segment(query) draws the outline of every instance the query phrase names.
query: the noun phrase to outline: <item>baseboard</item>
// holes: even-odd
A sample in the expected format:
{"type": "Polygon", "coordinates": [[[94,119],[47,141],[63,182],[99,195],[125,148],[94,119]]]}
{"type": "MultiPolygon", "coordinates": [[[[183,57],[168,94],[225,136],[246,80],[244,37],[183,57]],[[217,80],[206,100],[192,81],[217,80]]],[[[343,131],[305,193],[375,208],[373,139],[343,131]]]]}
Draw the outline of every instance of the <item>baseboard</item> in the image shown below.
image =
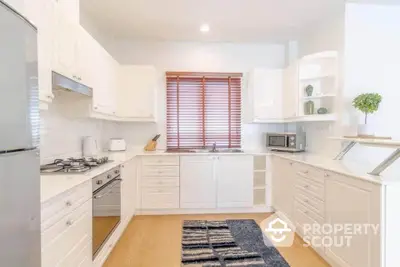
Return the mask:
{"type": "Polygon", "coordinates": [[[173,215],[196,214],[206,214],[229,213],[261,213],[274,212],[274,209],[271,207],[254,207],[250,208],[229,208],[207,209],[162,209],[158,210],[154,209],[150,210],[138,210],[136,211],[136,215],[173,215]]]}

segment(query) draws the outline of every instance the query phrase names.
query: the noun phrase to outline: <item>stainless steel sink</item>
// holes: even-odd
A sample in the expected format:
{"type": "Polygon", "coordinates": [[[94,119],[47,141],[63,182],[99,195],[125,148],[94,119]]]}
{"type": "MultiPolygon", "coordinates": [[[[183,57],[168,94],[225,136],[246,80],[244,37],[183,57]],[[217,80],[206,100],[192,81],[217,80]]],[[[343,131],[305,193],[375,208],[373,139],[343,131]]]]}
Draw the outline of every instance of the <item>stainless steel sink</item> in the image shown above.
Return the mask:
{"type": "Polygon", "coordinates": [[[244,153],[244,151],[240,149],[230,148],[228,149],[218,149],[214,151],[212,151],[210,152],[217,153],[244,153]]]}
{"type": "Polygon", "coordinates": [[[240,149],[218,149],[214,150],[210,149],[191,149],[193,150],[188,150],[188,152],[193,153],[243,153],[244,151],[240,149]]]}

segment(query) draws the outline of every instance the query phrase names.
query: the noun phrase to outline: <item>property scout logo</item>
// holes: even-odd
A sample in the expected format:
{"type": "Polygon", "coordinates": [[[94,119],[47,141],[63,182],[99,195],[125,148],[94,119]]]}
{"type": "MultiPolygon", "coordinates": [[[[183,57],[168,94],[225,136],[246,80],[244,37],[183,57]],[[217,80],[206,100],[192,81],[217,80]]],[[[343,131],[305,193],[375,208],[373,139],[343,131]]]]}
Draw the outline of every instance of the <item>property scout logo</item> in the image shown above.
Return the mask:
{"type": "MultiPolygon", "coordinates": [[[[312,224],[303,224],[301,229],[302,237],[304,242],[303,246],[307,247],[310,246],[317,248],[318,247],[349,247],[352,245],[352,241],[355,236],[364,235],[378,235],[380,228],[378,224],[320,224],[314,223],[312,224]]],[[[289,247],[293,245],[296,229],[293,223],[284,220],[278,217],[274,214],[261,222],[261,228],[264,235],[264,242],[267,246],[284,247],[289,247]]]]}

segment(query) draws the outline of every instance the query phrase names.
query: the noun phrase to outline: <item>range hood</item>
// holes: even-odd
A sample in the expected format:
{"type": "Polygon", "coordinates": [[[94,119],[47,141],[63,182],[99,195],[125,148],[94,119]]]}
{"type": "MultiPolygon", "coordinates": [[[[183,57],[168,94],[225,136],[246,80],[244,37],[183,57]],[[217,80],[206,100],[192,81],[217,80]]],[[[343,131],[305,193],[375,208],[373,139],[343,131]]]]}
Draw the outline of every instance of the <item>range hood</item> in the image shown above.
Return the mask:
{"type": "Polygon", "coordinates": [[[53,71],[52,74],[52,86],[53,90],[55,89],[78,93],[86,96],[91,97],[92,95],[92,88],[89,87],[74,80],[53,71]]]}

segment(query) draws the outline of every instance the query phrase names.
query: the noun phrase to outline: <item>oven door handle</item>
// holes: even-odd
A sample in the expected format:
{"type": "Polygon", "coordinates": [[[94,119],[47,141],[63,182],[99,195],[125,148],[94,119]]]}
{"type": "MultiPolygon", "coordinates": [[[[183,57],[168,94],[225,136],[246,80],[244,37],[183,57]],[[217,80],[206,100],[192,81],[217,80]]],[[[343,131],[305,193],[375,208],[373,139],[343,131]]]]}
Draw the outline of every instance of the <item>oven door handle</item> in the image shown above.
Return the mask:
{"type": "Polygon", "coordinates": [[[112,184],[112,185],[107,192],[101,195],[98,195],[96,194],[92,197],[95,199],[99,199],[109,194],[114,187],[121,182],[122,182],[122,179],[115,179],[113,183],[112,184]]]}

